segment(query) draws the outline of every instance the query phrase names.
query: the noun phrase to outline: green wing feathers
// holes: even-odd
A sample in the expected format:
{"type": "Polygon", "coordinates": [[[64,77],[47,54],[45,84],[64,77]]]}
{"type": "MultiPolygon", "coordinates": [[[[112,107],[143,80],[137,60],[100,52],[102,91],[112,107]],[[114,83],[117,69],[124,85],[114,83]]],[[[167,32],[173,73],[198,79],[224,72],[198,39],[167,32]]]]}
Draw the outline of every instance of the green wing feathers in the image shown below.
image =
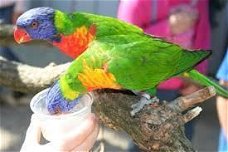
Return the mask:
{"type": "Polygon", "coordinates": [[[211,80],[202,74],[200,73],[196,70],[190,70],[191,69],[196,65],[200,63],[202,61],[207,58],[211,55],[211,51],[197,50],[195,51],[184,51],[180,59],[180,64],[178,67],[177,74],[178,72],[181,73],[189,70],[191,71],[187,72],[188,77],[195,81],[201,85],[206,86],[211,86],[215,87],[216,93],[221,96],[228,98],[228,91],[223,88],[218,84],[212,80],[211,80]]]}
{"type": "Polygon", "coordinates": [[[198,64],[207,58],[211,55],[211,51],[209,49],[208,51],[204,50],[197,50],[193,51],[187,50],[183,50],[183,52],[180,58],[179,59],[179,65],[178,63],[176,74],[179,74],[183,72],[191,69],[198,64]]]}

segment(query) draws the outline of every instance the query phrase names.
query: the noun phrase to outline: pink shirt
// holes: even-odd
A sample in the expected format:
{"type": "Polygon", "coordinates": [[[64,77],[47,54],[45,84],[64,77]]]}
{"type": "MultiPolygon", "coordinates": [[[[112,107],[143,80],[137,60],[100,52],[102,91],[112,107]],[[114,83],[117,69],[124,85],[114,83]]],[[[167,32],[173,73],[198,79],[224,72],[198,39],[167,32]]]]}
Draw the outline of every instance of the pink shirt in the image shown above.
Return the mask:
{"type": "MultiPolygon", "coordinates": [[[[136,25],[144,29],[145,33],[147,33],[158,36],[162,37],[166,37],[168,39],[172,37],[169,26],[168,19],[169,13],[171,9],[181,4],[193,4],[199,15],[198,20],[193,30],[189,31],[177,38],[172,40],[173,41],[185,47],[196,49],[210,49],[210,28],[208,16],[208,0],[156,0],[158,1],[152,0],[121,0],[120,3],[118,13],[118,18],[128,22],[136,25]],[[187,39],[192,36],[192,41],[187,39]],[[188,46],[191,45],[191,47],[188,46]]],[[[179,89],[184,84],[180,78],[172,78],[160,84],[159,88],[164,89],[179,89]]],[[[207,61],[204,61],[196,67],[198,71],[205,74],[207,71],[207,61]]]]}

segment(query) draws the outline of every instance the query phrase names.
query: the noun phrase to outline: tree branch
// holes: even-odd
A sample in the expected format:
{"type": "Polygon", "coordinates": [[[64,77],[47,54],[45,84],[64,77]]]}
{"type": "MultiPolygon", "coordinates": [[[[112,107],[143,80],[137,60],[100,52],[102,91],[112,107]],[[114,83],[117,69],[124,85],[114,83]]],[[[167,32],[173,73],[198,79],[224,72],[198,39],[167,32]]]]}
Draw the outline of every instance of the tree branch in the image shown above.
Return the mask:
{"type": "Polygon", "coordinates": [[[178,151],[194,151],[191,144],[189,140],[185,137],[183,129],[183,125],[195,117],[201,112],[201,108],[197,107],[189,111],[183,115],[182,112],[188,108],[193,107],[195,104],[200,103],[211,97],[215,95],[215,91],[213,87],[207,87],[192,94],[185,97],[181,97],[169,103],[163,102],[157,105],[150,106],[144,107],[144,109],[134,118],[131,117],[129,111],[132,109],[129,107],[140,99],[134,95],[124,94],[121,92],[110,92],[101,91],[97,93],[94,106],[97,113],[103,122],[109,127],[114,128],[118,127],[126,131],[135,141],[141,150],[148,151],[171,151],[169,152],[178,151]]]}
{"type": "Polygon", "coordinates": [[[35,67],[16,62],[11,62],[4,58],[0,56],[0,84],[15,90],[22,92],[37,92],[51,85],[67,68],[70,64],[71,63],[67,63],[62,65],[57,66],[53,64],[51,64],[43,68],[35,67]]]}
{"type": "MultiPolygon", "coordinates": [[[[191,120],[199,114],[202,108],[197,107],[189,111],[183,115],[182,112],[202,102],[215,95],[215,91],[213,87],[208,87],[187,96],[178,98],[172,102],[160,102],[159,104],[147,106],[139,113],[134,118],[130,116],[131,105],[139,100],[139,97],[128,91],[106,90],[93,91],[94,99],[93,109],[99,117],[102,122],[107,126],[114,129],[123,129],[131,136],[142,151],[194,151],[189,140],[185,136],[183,130],[183,125],[187,122],[191,120]]],[[[69,67],[70,63],[68,63],[61,65],[55,65],[51,64],[43,68],[35,67],[15,62],[11,62],[1,57],[0,58],[0,84],[22,92],[37,92],[49,86],[69,67]]]]}

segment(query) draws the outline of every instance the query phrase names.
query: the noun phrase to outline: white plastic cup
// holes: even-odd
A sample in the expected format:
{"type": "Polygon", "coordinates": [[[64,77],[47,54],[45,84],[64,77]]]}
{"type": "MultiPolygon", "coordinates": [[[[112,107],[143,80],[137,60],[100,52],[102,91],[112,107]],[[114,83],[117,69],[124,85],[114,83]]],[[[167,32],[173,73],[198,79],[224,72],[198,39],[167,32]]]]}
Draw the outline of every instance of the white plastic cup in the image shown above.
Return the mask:
{"type": "Polygon", "coordinates": [[[57,139],[67,132],[70,131],[76,127],[85,119],[86,119],[91,112],[91,106],[93,102],[93,99],[91,94],[86,94],[79,99],[79,102],[70,113],[57,115],[50,115],[47,110],[46,99],[47,98],[45,98],[47,94],[49,89],[45,89],[37,94],[33,97],[30,103],[30,107],[39,120],[40,121],[41,131],[43,135],[44,138],[49,141],[53,141],[53,140],[57,139]]]}

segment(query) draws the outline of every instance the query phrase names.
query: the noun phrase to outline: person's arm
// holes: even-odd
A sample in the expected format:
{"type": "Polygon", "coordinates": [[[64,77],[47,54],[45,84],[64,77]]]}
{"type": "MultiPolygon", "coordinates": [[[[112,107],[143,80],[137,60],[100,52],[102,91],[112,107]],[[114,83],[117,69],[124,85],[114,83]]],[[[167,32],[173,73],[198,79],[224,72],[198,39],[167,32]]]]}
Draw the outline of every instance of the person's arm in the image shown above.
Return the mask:
{"type": "MultiPolygon", "coordinates": [[[[223,130],[228,140],[228,98],[224,98],[219,96],[217,98],[217,108],[218,116],[221,127],[223,130]]],[[[225,56],[225,57],[222,62],[216,76],[220,81],[220,84],[227,88],[228,88],[228,49],[225,56]]]]}
{"type": "MultiPolygon", "coordinates": [[[[224,132],[227,139],[228,139],[228,99],[224,98],[220,96],[217,97],[217,103],[216,101],[217,107],[217,111],[220,124],[221,127],[224,132]]],[[[228,89],[228,81],[220,80],[220,84],[223,86],[227,87],[228,89]]]]}

